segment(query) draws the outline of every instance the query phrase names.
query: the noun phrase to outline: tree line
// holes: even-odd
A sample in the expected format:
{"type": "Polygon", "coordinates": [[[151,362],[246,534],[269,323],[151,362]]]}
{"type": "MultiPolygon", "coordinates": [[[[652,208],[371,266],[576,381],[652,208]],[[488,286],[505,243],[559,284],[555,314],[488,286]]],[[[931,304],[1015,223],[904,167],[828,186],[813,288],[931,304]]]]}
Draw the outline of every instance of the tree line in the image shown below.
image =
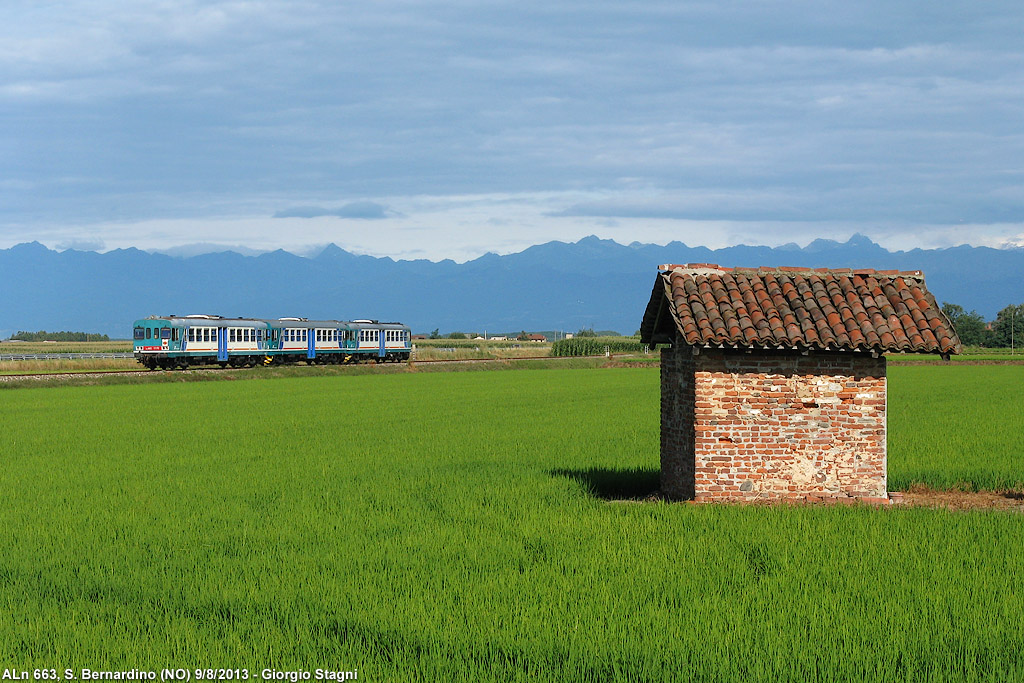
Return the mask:
{"type": "Polygon", "coordinates": [[[61,342],[104,341],[110,341],[108,335],[69,331],[51,332],[41,331],[35,332],[19,331],[9,339],[24,341],[56,341],[61,342]]]}
{"type": "Polygon", "coordinates": [[[945,302],[941,306],[943,312],[953,325],[962,343],[966,346],[977,346],[989,348],[1018,347],[1024,346],[1024,305],[1009,305],[999,311],[994,321],[986,321],[982,315],[973,310],[967,313],[961,305],[945,302]]]}

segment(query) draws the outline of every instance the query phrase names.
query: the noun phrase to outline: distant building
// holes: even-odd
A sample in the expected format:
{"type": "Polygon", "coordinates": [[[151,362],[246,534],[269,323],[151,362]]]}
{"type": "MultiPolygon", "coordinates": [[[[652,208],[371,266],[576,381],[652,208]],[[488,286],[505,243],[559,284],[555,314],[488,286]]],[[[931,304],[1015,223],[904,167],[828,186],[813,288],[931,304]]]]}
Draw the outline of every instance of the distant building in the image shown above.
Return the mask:
{"type": "Polygon", "coordinates": [[[540,334],[527,334],[527,340],[533,342],[546,342],[547,340],[545,336],[540,334]]]}

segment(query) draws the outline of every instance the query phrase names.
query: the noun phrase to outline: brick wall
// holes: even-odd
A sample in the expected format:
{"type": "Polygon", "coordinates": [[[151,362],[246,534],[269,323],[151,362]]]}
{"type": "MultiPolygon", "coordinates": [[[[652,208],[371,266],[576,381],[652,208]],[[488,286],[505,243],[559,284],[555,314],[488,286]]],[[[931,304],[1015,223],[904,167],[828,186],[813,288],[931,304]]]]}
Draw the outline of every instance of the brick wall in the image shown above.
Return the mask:
{"type": "Polygon", "coordinates": [[[874,358],[865,353],[751,351],[701,349],[695,356],[690,347],[678,343],[662,352],[662,492],[671,498],[692,498],[698,501],[825,498],[835,499],[882,498],[886,496],[886,384],[884,357],[874,358]]]}

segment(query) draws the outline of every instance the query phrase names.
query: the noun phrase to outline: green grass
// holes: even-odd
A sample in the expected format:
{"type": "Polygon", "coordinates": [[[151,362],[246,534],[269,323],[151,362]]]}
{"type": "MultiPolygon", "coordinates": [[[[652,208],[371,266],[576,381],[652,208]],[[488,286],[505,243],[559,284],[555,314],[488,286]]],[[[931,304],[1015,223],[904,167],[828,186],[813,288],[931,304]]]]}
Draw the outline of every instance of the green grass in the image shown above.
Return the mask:
{"type": "Polygon", "coordinates": [[[989,489],[1024,489],[1024,366],[1010,366],[922,366],[890,367],[889,372],[889,462],[890,488],[904,489],[917,482],[934,488],[989,489]]]}
{"type": "MultiPolygon", "coordinates": [[[[658,371],[630,369],[336,375],[240,381],[30,389],[0,393],[0,661],[19,668],[244,667],[359,669],[359,680],[746,680],[1011,680],[1024,678],[1023,518],[1007,513],[861,508],[701,506],[606,501],[621,495],[641,494],[656,485],[658,456],[658,371]]],[[[934,471],[962,467],[943,443],[941,392],[983,394],[987,405],[967,427],[983,432],[1002,404],[988,400],[1017,380],[985,375],[928,376],[946,368],[894,368],[891,376],[890,471],[910,481],[917,465],[905,470],[906,429],[929,429],[934,471]],[[922,417],[897,417],[918,401],[922,417]]],[[[998,473],[1007,461],[982,461],[975,468],[998,473]]],[[[1010,451],[1020,442],[1005,439],[992,445],[1010,451]]]]}

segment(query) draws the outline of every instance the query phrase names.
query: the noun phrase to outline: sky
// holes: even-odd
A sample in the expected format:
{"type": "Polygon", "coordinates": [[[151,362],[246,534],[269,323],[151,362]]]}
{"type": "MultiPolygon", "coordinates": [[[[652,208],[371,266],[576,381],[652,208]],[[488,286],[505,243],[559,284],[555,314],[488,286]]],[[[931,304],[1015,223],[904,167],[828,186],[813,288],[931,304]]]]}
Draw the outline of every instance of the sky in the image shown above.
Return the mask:
{"type": "Polygon", "coordinates": [[[1016,1],[790,0],[515,1],[166,0],[6,1],[0,24],[0,248],[35,240],[52,248],[106,251],[123,247],[192,252],[223,246],[311,253],[326,243],[377,257],[469,260],[487,252],[510,253],[550,240],[574,241],[591,234],[623,243],[680,241],[717,248],[740,243],[774,245],[862,234],[891,249],[1024,245],[1024,4],[1016,1]]]}

